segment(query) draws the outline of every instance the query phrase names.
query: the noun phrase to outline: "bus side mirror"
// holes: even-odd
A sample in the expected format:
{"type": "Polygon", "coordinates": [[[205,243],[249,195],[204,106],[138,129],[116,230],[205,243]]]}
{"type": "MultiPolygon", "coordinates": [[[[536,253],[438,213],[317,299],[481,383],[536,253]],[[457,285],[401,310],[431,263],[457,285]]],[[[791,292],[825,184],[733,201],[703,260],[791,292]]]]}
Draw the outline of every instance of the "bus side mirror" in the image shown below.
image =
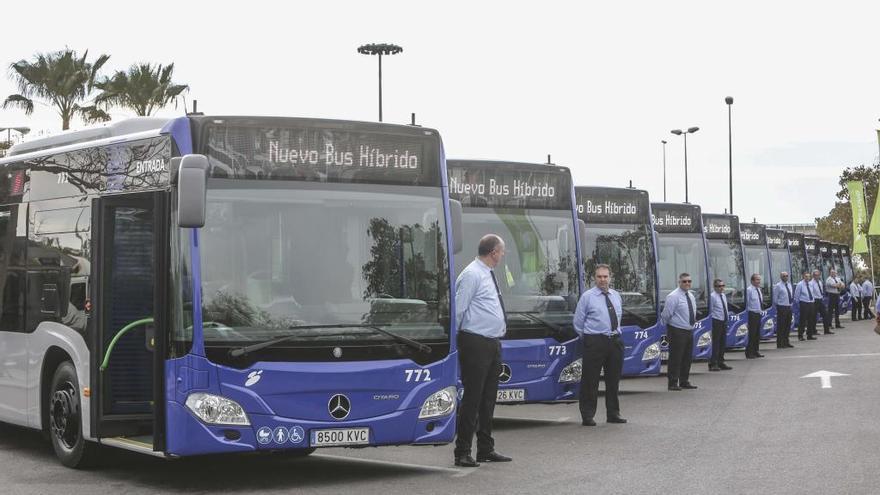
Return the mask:
{"type": "Polygon", "coordinates": [[[206,215],[206,203],[207,181],[209,165],[207,157],[203,155],[190,154],[185,156],[181,159],[177,178],[178,194],[178,202],[177,221],[179,227],[188,228],[200,228],[204,226],[206,215]]]}
{"type": "Polygon", "coordinates": [[[452,246],[453,254],[458,253],[463,249],[462,230],[462,205],[459,201],[450,199],[448,203],[452,230],[452,246]]]}

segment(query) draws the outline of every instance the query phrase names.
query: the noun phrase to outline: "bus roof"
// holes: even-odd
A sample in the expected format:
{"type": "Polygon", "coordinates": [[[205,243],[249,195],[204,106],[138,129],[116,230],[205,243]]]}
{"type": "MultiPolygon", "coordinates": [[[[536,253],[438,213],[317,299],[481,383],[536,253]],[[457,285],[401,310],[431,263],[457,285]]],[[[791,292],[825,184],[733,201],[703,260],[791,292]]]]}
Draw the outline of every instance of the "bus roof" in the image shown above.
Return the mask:
{"type": "Polygon", "coordinates": [[[157,133],[172,119],[148,117],[136,117],[107,124],[89,127],[80,130],[66,131],[50,136],[26,141],[11,147],[8,156],[13,157],[19,155],[77,144],[103,140],[104,139],[154,131],[157,133]]]}
{"type": "Polygon", "coordinates": [[[461,167],[484,167],[488,168],[495,167],[500,167],[511,168],[521,170],[552,171],[569,172],[569,168],[550,163],[538,163],[495,160],[465,159],[453,159],[447,158],[447,165],[461,167]]]}

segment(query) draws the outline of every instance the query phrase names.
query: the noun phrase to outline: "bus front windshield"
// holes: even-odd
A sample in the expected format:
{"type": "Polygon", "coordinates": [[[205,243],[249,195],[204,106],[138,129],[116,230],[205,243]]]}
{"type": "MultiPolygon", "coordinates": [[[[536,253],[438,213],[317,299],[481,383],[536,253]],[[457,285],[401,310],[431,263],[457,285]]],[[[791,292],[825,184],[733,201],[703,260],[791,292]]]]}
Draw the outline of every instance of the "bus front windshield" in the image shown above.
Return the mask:
{"type": "Polygon", "coordinates": [[[780,281],[780,274],[782,271],[789,273],[789,281],[795,280],[799,280],[800,276],[796,274],[792,277],[789,255],[788,251],[785,249],[770,249],[771,263],[774,281],[772,280],[771,286],[780,281]]]}
{"type": "Polygon", "coordinates": [[[508,321],[505,339],[518,339],[551,337],[564,341],[575,337],[572,321],[579,293],[575,243],[572,213],[568,210],[480,208],[475,207],[463,209],[463,250],[455,256],[456,274],[460,273],[477,256],[479,239],[490,232],[498,235],[505,241],[505,256],[495,271],[498,284],[502,293],[508,321]]]}
{"type": "Polygon", "coordinates": [[[827,256],[821,256],[822,268],[821,266],[822,272],[822,277],[823,283],[830,275],[830,270],[835,269],[831,255],[827,256]]]}
{"type": "Polygon", "coordinates": [[[803,249],[795,248],[791,250],[791,266],[793,273],[791,275],[790,280],[797,281],[801,280],[803,272],[807,271],[807,263],[803,249]]]}
{"type": "MultiPolygon", "coordinates": [[[[283,336],[292,337],[264,352],[269,353],[296,349],[340,346],[402,348],[395,339],[377,328],[441,349],[448,351],[449,329],[449,289],[443,209],[439,189],[427,187],[338,184],[329,185],[287,181],[262,181],[212,180],[208,187],[206,224],[200,231],[202,308],[206,346],[223,347],[252,344],[283,336]]],[[[188,268],[188,236],[182,236],[181,248],[184,261],[182,290],[186,309],[188,268]]],[[[192,324],[184,312],[180,325],[184,341],[192,324]]],[[[332,353],[323,351],[318,359],[334,360],[332,353]]]]}
{"type": "Polygon", "coordinates": [[[611,267],[612,275],[611,286],[620,293],[623,301],[623,315],[621,324],[646,328],[653,326],[657,319],[657,309],[655,291],[656,266],[650,226],[645,224],[588,224],[586,231],[586,241],[583,246],[585,273],[592,287],[592,276],[596,264],[606,264],[611,267]]]}
{"type": "Polygon", "coordinates": [[[692,281],[691,291],[697,302],[697,318],[702,319],[708,315],[708,292],[704,242],[701,234],[693,233],[657,233],[658,265],[658,272],[661,312],[664,304],[666,295],[678,288],[677,279],[682,272],[690,274],[692,281]]]}
{"type": "Polygon", "coordinates": [[[710,272],[710,279],[719,278],[725,282],[725,292],[730,308],[737,312],[745,310],[745,281],[743,263],[743,255],[740,243],[735,240],[712,239],[707,241],[710,272]]]}
{"type": "Polygon", "coordinates": [[[843,256],[843,266],[845,274],[846,282],[851,283],[854,279],[853,271],[852,269],[851,258],[848,256],[843,256]]]}
{"type": "Polygon", "coordinates": [[[768,262],[767,249],[765,246],[751,245],[744,245],[746,268],[746,276],[750,281],[753,274],[761,275],[762,309],[766,309],[770,307],[772,302],[772,297],[771,293],[772,283],[770,269],[768,262]]]}

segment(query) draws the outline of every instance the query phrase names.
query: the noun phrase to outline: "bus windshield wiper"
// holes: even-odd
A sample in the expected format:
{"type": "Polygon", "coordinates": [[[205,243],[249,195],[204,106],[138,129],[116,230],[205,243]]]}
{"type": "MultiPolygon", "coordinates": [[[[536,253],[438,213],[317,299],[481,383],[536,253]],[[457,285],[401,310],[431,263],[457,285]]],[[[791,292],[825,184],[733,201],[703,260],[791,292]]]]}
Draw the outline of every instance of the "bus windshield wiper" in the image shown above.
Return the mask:
{"type": "MultiPolygon", "coordinates": [[[[291,330],[298,329],[328,329],[351,328],[365,328],[390,337],[395,340],[419,351],[425,353],[430,353],[431,349],[429,346],[408,338],[383,329],[377,325],[363,324],[330,324],[328,325],[303,325],[290,327],[291,330]]],[[[283,342],[301,337],[307,336],[300,333],[281,336],[262,342],[230,350],[229,353],[230,357],[239,357],[249,353],[269,347],[283,342]]]]}
{"type": "Polygon", "coordinates": [[[541,324],[547,327],[552,331],[560,335],[565,333],[563,329],[559,326],[535,315],[529,312],[521,311],[513,312],[515,311],[508,311],[507,313],[512,315],[516,315],[523,316],[533,322],[541,324]]]}

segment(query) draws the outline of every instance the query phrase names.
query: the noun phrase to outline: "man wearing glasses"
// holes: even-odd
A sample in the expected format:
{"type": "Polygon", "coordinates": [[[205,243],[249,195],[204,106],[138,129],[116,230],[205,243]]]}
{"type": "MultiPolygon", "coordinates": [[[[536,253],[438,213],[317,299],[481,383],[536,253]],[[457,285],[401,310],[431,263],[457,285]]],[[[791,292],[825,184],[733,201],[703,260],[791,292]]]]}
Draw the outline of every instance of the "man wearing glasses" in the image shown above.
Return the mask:
{"type": "Polygon", "coordinates": [[[725,363],[724,354],[726,343],[726,337],[729,315],[729,310],[725,293],[725,282],[721,279],[715,279],[713,283],[714,290],[711,294],[710,298],[712,325],[712,352],[709,364],[709,371],[731,370],[732,368],[725,363]]]}
{"type": "Polygon", "coordinates": [[[679,391],[683,389],[696,389],[697,387],[689,382],[689,375],[692,358],[693,340],[693,329],[696,322],[696,301],[690,291],[692,280],[690,274],[683,273],[679,275],[679,287],[671,292],[666,298],[661,320],[667,326],[667,338],[669,342],[669,355],[667,365],[668,391],[679,391]]]}

